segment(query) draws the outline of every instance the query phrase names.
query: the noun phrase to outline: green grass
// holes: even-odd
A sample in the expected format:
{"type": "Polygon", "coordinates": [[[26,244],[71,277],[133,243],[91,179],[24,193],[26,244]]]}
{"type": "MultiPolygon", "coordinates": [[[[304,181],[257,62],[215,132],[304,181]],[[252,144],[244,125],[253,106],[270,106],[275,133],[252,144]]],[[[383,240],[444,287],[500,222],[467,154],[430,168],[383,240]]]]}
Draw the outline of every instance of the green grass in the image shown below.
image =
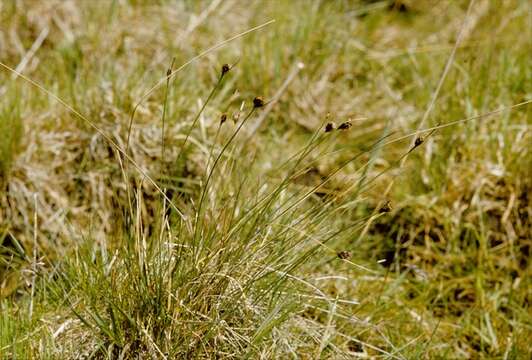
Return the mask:
{"type": "Polygon", "coordinates": [[[528,359],[532,352],[531,280],[531,133],[530,6],[527,1],[475,1],[468,15],[466,1],[403,1],[405,8],[385,1],[102,1],[42,2],[11,0],[0,3],[0,63],[21,70],[25,79],[2,66],[0,72],[0,358],[360,358],[483,358],[528,359]],[[276,21],[230,41],[177,71],[178,67],[213,46],[271,20],[276,21]],[[338,124],[351,120],[350,129],[324,132],[326,122],[338,124]],[[435,132],[421,132],[423,142],[412,150],[417,131],[441,125],[435,132]],[[447,73],[443,73],[461,30],[462,37],[447,73]],[[253,108],[254,97],[264,96],[266,107],[253,108]],[[220,71],[224,63],[235,66],[221,78],[220,71]],[[173,61],[173,75],[167,82],[165,76],[173,61]],[[380,211],[388,200],[392,211],[380,211]],[[433,96],[443,76],[442,89],[433,96]],[[434,96],[434,107],[424,116],[434,96]]]}

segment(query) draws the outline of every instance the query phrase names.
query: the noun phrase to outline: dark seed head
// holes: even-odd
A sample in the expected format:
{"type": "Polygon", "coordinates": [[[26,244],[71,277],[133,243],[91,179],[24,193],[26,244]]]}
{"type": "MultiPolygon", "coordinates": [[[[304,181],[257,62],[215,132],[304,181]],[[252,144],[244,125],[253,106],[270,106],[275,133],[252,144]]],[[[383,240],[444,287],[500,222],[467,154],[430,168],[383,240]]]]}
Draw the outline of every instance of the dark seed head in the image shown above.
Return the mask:
{"type": "Polygon", "coordinates": [[[404,2],[405,1],[397,0],[393,1],[388,7],[388,10],[392,11],[396,11],[401,13],[405,13],[409,12],[409,8],[407,6],[404,2]]]}
{"type": "Polygon", "coordinates": [[[338,126],[338,130],[347,130],[352,126],[351,122],[347,121],[343,123],[338,126]]]}
{"type": "Polygon", "coordinates": [[[379,210],[379,213],[388,213],[392,211],[391,203],[392,202],[388,200],[379,210]]]}
{"type": "Polygon", "coordinates": [[[222,66],[221,75],[223,76],[230,71],[230,66],[227,64],[223,64],[222,66]]]}
{"type": "Polygon", "coordinates": [[[325,129],[326,134],[328,132],[332,132],[330,131],[334,130],[334,124],[330,122],[326,124],[325,129]]]}
{"type": "Polygon", "coordinates": [[[265,103],[262,97],[259,96],[254,98],[253,101],[254,108],[259,108],[263,107],[265,103]]]}
{"type": "Polygon", "coordinates": [[[343,260],[348,259],[351,257],[351,252],[347,251],[341,251],[337,253],[337,256],[338,258],[343,260]]]}
{"type": "Polygon", "coordinates": [[[227,114],[225,113],[223,113],[220,118],[220,124],[224,124],[222,123],[226,122],[227,118],[227,114]]]}
{"type": "Polygon", "coordinates": [[[168,69],[167,70],[166,74],[167,78],[167,82],[169,79],[169,78],[172,74],[175,61],[175,56],[172,60],[172,61],[168,69]]]}
{"type": "Polygon", "coordinates": [[[424,141],[423,138],[419,137],[418,136],[415,140],[414,147],[420,146],[424,141]]]}

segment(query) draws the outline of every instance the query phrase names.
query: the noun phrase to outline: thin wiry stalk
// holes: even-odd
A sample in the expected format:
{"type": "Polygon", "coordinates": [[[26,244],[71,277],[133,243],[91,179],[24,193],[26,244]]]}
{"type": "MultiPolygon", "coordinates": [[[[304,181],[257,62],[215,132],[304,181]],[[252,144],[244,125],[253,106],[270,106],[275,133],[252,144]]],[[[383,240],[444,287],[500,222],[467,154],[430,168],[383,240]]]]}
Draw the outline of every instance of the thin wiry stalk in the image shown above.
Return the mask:
{"type": "Polygon", "coordinates": [[[225,77],[224,72],[219,76],[218,80],[200,109],[194,118],[185,136],[185,139],[176,158],[176,162],[180,157],[188,141],[188,139],[197,122],[216,92],[222,84],[225,77]]]}
{"type": "Polygon", "coordinates": [[[219,161],[225,152],[228,147],[232,142],[243,126],[252,115],[256,109],[254,106],[245,117],[223,147],[218,155],[215,160],[204,185],[200,198],[197,212],[196,213],[195,229],[194,234],[194,250],[197,250],[195,245],[199,228],[199,220],[202,212],[202,208],[205,196],[208,189],[211,178],[214,172],[219,161]]]}
{"type": "MultiPolygon", "coordinates": [[[[288,185],[290,180],[293,176],[288,175],[277,188],[273,192],[268,194],[258,201],[250,208],[247,210],[247,214],[238,221],[231,229],[225,237],[223,241],[225,242],[232,238],[240,228],[244,224],[254,215],[256,210],[260,212],[261,209],[264,209],[269,207],[271,201],[277,197],[281,191],[285,189],[288,185]]],[[[298,151],[293,157],[299,154],[299,156],[296,162],[293,166],[290,172],[293,173],[302,160],[315,148],[320,144],[323,139],[318,136],[320,133],[321,129],[318,129],[313,135],[306,146],[304,147],[302,151],[298,151]]],[[[279,167],[281,167],[287,164],[286,162],[279,167]]]]}
{"type": "Polygon", "coordinates": [[[129,121],[126,144],[125,152],[127,153],[129,149],[130,139],[131,132],[136,112],[141,104],[145,100],[158,88],[168,79],[173,78],[176,74],[189,65],[199,59],[218,49],[239,38],[259,30],[275,22],[275,20],[271,20],[259,25],[238,34],[217,44],[202,52],[196,56],[192,58],[173,71],[170,75],[165,77],[161,79],[141,97],[141,99],[137,102],[132,111],[129,121]]]}
{"type": "Polygon", "coordinates": [[[167,76],[166,83],[164,100],[163,105],[162,121],[161,138],[161,160],[164,165],[165,162],[165,121],[167,109],[168,101],[169,86],[170,82],[170,76],[172,72],[173,67],[175,60],[175,56],[172,60],[171,64],[167,72],[167,76]]]}

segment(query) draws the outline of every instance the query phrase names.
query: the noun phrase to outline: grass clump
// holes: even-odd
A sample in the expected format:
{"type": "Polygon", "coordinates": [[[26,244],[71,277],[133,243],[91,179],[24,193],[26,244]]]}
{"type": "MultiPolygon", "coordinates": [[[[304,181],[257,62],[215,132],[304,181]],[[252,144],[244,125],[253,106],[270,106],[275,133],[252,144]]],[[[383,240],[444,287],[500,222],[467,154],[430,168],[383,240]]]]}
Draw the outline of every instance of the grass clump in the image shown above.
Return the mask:
{"type": "Polygon", "coordinates": [[[530,19],[527,2],[439,2],[435,4],[406,1],[305,2],[165,2],[36,2],[20,0],[0,3],[0,187],[0,358],[365,358],[530,358],[530,179],[530,74],[527,36],[521,36],[530,19]]]}

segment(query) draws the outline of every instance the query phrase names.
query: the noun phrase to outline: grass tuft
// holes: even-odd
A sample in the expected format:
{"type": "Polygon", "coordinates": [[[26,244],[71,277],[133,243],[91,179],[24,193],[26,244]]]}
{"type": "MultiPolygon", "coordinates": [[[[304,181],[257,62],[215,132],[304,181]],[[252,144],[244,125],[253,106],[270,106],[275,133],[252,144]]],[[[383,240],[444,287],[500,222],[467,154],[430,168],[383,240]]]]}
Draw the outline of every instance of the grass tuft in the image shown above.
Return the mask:
{"type": "Polygon", "coordinates": [[[174,359],[179,358],[530,358],[531,219],[530,130],[531,75],[529,61],[530,5],[525,1],[363,1],[340,2],[270,1],[235,2],[101,1],[14,1],[0,2],[0,334],[0,358],[174,359]]]}

